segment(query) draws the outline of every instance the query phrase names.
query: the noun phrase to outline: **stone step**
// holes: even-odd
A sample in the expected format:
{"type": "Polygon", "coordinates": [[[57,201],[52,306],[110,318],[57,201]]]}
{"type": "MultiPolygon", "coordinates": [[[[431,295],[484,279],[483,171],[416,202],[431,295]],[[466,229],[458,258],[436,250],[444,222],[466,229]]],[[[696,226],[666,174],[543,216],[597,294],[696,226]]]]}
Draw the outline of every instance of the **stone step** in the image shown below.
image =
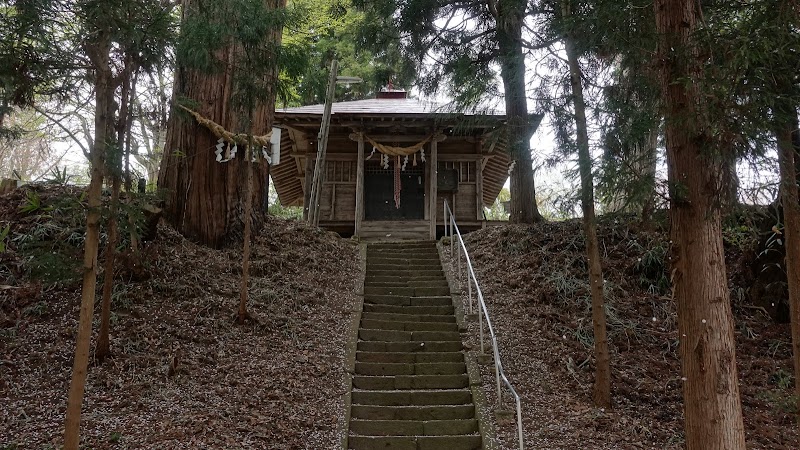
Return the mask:
{"type": "MultiPolygon", "coordinates": [[[[402,279],[410,282],[417,281],[434,281],[447,280],[443,275],[427,275],[429,276],[402,277],[402,279]]],[[[368,276],[365,278],[365,282],[393,282],[398,281],[399,277],[395,275],[383,275],[379,276],[368,276]]]]}
{"type": "Polygon", "coordinates": [[[362,435],[375,436],[442,436],[465,435],[477,433],[478,429],[477,421],[474,419],[454,420],[433,420],[429,421],[411,420],[365,420],[356,419],[351,420],[350,429],[351,433],[362,435]]]}
{"type": "Polygon", "coordinates": [[[377,320],[388,321],[411,322],[421,322],[444,323],[457,323],[454,315],[428,315],[392,313],[386,313],[364,312],[362,315],[362,320],[377,320]]]}
{"type": "Polygon", "coordinates": [[[463,405],[427,406],[383,406],[353,405],[351,411],[351,417],[361,419],[386,420],[438,420],[469,419],[475,417],[475,409],[473,405],[463,405]]]}
{"type": "Polygon", "coordinates": [[[380,294],[365,294],[364,302],[368,304],[377,304],[401,306],[452,306],[452,301],[451,297],[445,295],[433,296],[416,296],[402,295],[380,294]]]}
{"type": "Polygon", "coordinates": [[[357,351],[356,356],[356,361],[362,362],[381,363],[422,363],[445,362],[464,362],[464,355],[460,352],[371,352],[357,351]]]}
{"type": "Polygon", "coordinates": [[[436,248],[436,241],[432,240],[419,240],[415,241],[393,242],[372,243],[368,245],[368,248],[381,249],[386,248],[390,249],[405,248],[436,248]]]}
{"type": "Polygon", "coordinates": [[[370,303],[364,303],[363,311],[371,313],[411,314],[432,315],[441,315],[445,316],[454,314],[454,308],[452,304],[448,305],[420,306],[398,305],[370,303]]]}
{"type": "Polygon", "coordinates": [[[481,436],[477,435],[470,435],[468,436],[421,436],[417,437],[405,436],[349,436],[349,449],[356,450],[470,450],[479,450],[482,446],[481,436]]]}
{"type": "Polygon", "coordinates": [[[434,252],[394,253],[383,252],[377,253],[367,253],[367,259],[368,263],[389,264],[405,264],[421,262],[423,263],[434,262],[440,265],[441,261],[438,252],[434,252]]]}
{"type": "Polygon", "coordinates": [[[466,389],[462,390],[392,390],[380,391],[370,390],[366,391],[362,390],[353,390],[351,398],[352,404],[357,405],[405,406],[420,405],[458,405],[471,404],[472,400],[471,391],[466,389]]]}
{"type": "Polygon", "coordinates": [[[469,377],[465,374],[445,374],[443,375],[392,375],[388,376],[370,375],[358,375],[353,377],[353,386],[358,389],[369,390],[408,390],[431,389],[462,389],[469,386],[469,377]]]}
{"type": "Polygon", "coordinates": [[[369,329],[359,329],[359,338],[364,341],[399,342],[410,341],[415,342],[438,341],[454,341],[461,342],[460,333],[456,331],[452,332],[440,331],[407,331],[391,330],[369,329]]]}
{"type": "Polygon", "coordinates": [[[365,280],[365,287],[384,287],[388,288],[405,287],[413,288],[428,287],[444,287],[450,289],[446,279],[417,281],[408,281],[399,279],[394,281],[381,281],[365,280]]]}
{"type": "Polygon", "coordinates": [[[398,277],[411,278],[421,276],[431,276],[444,277],[444,273],[441,268],[437,269],[414,269],[414,268],[399,270],[372,269],[368,266],[366,270],[366,277],[369,278],[375,276],[391,276],[397,279],[398,277]]]}
{"type": "Polygon", "coordinates": [[[421,261],[401,263],[393,262],[377,262],[368,260],[367,267],[370,270],[428,270],[426,269],[435,270],[443,268],[438,261],[421,261]]]}
{"type": "Polygon", "coordinates": [[[378,320],[362,319],[361,324],[361,328],[368,329],[393,330],[406,331],[458,331],[458,326],[454,323],[428,322],[411,322],[389,321],[378,320]]]}
{"type": "Polygon", "coordinates": [[[403,375],[407,376],[416,375],[453,375],[466,373],[466,366],[464,362],[446,362],[424,363],[386,363],[356,362],[355,367],[355,372],[357,375],[374,376],[386,376],[403,375]]]}
{"type": "Polygon", "coordinates": [[[359,341],[357,344],[357,351],[372,352],[408,353],[406,352],[424,353],[459,352],[463,350],[463,344],[459,341],[426,341],[420,342],[406,341],[402,342],[380,341],[359,341]]]}

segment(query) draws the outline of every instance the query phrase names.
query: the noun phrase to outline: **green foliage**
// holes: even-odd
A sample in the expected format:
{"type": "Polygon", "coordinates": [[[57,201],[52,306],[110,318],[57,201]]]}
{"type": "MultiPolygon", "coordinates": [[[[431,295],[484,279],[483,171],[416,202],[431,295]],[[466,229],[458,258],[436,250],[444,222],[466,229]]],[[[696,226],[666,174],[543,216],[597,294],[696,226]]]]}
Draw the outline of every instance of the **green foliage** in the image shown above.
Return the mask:
{"type": "Polygon", "coordinates": [[[26,193],[25,203],[18,208],[21,212],[29,214],[38,211],[42,207],[41,203],[41,199],[39,195],[36,191],[32,190],[28,190],[26,193]]]}
{"type": "Polygon", "coordinates": [[[492,205],[484,211],[486,219],[491,220],[509,220],[509,213],[502,203],[510,201],[510,194],[509,190],[503,187],[492,205]]]}
{"type": "MultiPolygon", "coordinates": [[[[197,2],[186,6],[176,53],[178,66],[207,73],[218,73],[231,64],[232,86],[231,107],[242,114],[243,119],[249,117],[257,104],[270,101],[274,85],[272,75],[277,70],[278,60],[281,53],[275,38],[276,30],[280,30],[289,18],[285,9],[272,7],[261,0],[227,0],[218,2],[197,2]]],[[[251,123],[239,123],[239,129],[250,132],[251,123]]]]}
{"type": "Polygon", "coordinates": [[[8,237],[10,230],[10,224],[6,224],[5,228],[0,229],[0,253],[4,253],[5,252],[7,247],[6,240],[8,237]]]}
{"type": "MultiPolygon", "coordinates": [[[[744,224],[738,225],[728,225],[723,228],[723,241],[726,246],[734,248],[741,252],[754,250],[759,241],[759,234],[758,230],[751,226],[744,224]]],[[[774,239],[770,239],[767,243],[767,248],[770,248],[774,239]]],[[[773,238],[775,235],[773,232],[773,238]]]]}
{"type": "Polygon", "coordinates": [[[671,288],[671,284],[668,276],[667,261],[668,246],[662,241],[652,240],[643,244],[636,240],[632,240],[627,246],[640,255],[637,259],[634,270],[639,276],[639,282],[642,287],[646,287],[651,294],[666,294],[670,292],[671,288]]]}
{"type": "Polygon", "coordinates": [[[291,219],[300,221],[303,217],[303,207],[285,207],[276,202],[277,203],[271,203],[268,210],[269,215],[273,216],[287,219],[291,219]]]}
{"type": "Polygon", "coordinates": [[[109,442],[112,443],[118,443],[121,441],[122,435],[119,431],[115,431],[113,432],[112,432],[109,438],[109,442]]]}
{"type": "Polygon", "coordinates": [[[771,375],[769,380],[770,384],[774,385],[775,389],[758,393],[758,397],[770,404],[777,413],[794,415],[798,413],[797,408],[797,397],[792,395],[793,379],[794,378],[790,372],[780,368],[776,372],[771,375]]]}
{"type": "Polygon", "coordinates": [[[47,184],[52,184],[62,186],[66,186],[71,180],[72,176],[67,174],[67,167],[65,166],[62,171],[57,167],[51,169],[49,176],[43,181],[47,184]]]}
{"type": "Polygon", "coordinates": [[[282,62],[279,86],[280,102],[287,106],[304,105],[324,102],[328,78],[328,69],[332,60],[337,59],[339,63],[339,72],[344,75],[361,77],[365,82],[351,85],[337,85],[335,98],[340,101],[356,100],[370,97],[391,79],[397,87],[408,87],[415,77],[413,66],[400,52],[397,42],[390,42],[378,51],[358,40],[360,31],[369,26],[366,14],[356,9],[350,0],[295,0],[288,3],[296,20],[287,24],[283,34],[283,52],[287,57],[282,62]]]}

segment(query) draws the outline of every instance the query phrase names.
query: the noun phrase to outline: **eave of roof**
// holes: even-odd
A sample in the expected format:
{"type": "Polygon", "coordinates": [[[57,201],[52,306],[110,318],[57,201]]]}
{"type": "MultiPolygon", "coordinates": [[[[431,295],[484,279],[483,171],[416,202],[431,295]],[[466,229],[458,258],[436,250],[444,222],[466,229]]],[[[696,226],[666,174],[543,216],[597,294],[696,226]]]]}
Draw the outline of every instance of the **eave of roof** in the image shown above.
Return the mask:
{"type": "MultiPolygon", "coordinates": [[[[481,116],[490,117],[496,120],[504,119],[504,113],[496,110],[489,111],[477,110],[459,110],[451,103],[444,104],[433,102],[425,102],[415,99],[404,98],[406,99],[373,99],[339,102],[332,103],[332,115],[370,116],[379,115],[406,116],[451,116],[455,115],[466,116],[481,116]]],[[[276,119],[282,117],[313,116],[321,116],[324,112],[325,104],[319,104],[292,108],[275,109],[276,119]]]]}

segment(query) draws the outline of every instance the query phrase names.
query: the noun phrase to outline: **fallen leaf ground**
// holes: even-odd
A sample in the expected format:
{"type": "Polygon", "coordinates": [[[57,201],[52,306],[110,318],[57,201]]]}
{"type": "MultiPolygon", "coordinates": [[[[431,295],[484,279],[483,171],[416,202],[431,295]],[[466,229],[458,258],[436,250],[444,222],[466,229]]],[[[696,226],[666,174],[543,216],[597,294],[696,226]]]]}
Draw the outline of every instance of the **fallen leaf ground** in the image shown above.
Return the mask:
{"type": "MultiPolygon", "coordinates": [[[[609,305],[609,330],[612,353],[612,381],[613,410],[594,409],[591,402],[594,362],[592,355],[591,324],[584,244],[579,220],[529,226],[513,225],[486,229],[467,235],[466,240],[498,337],[504,371],[521,396],[526,449],[678,449],[684,446],[681,383],[675,311],[665,278],[664,255],[668,244],[665,232],[642,232],[622,221],[604,217],[598,230],[609,305]]],[[[791,412],[792,370],[789,324],[776,324],[760,312],[743,306],[746,300],[734,295],[733,309],[736,322],[737,357],[748,449],[800,449],[800,437],[791,412]]],[[[733,260],[740,253],[729,247],[730,289],[737,294],[748,267],[733,260]]],[[[516,448],[515,426],[501,423],[498,427],[499,448],[516,448]]],[[[486,365],[482,369],[489,404],[496,404],[494,372],[486,365]]],[[[477,324],[470,324],[470,346],[477,349],[477,324]]],[[[508,409],[509,396],[503,396],[508,409]]]]}
{"type": "MultiPolygon", "coordinates": [[[[357,245],[293,221],[269,218],[253,246],[249,311],[254,320],[240,326],[233,321],[238,303],[241,256],[240,249],[212,250],[188,242],[170,228],[160,226],[158,239],[144,247],[143,268],[122,264],[115,289],[112,320],[112,356],[101,364],[94,360],[89,372],[83,409],[82,434],[85,448],[214,449],[226,448],[307,449],[333,448],[337,445],[341,411],[346,323],[353,307],[360,268],[357,245]]],[[[61,440],[81,288],[74,280],[45,285],[25,279],[26,260],[12,248],[2,256],[0,312],[0,448],[31,449],[57,448],[61,440]]],[[[12,224],[12,237],[38,221],[18,209],[26,201],[21,189],[0,199],[0,220],[12,224]]],[[[42,190],[43,202],[65,195],[79,196],[79,192],[42,190]]]]}

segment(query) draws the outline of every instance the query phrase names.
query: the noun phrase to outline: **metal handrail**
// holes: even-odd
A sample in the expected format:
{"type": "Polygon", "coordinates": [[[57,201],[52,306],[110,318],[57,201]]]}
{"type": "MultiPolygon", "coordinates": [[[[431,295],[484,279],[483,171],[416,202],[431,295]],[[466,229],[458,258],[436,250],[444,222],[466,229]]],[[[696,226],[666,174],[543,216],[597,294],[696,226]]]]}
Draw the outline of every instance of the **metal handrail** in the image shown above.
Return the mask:
{"type": "Polygon", "coordinates": [[[523,433],[520,397],[505,375],[500,358],[497,341],[483,296],[461,233],[446,199],[443,203],[444,236],[450,236],[450,252],[452,265],[455,240],[453,238],[453,229],[458,238],[459,246],[455,248],[458,250],[458,273],[459,281],[461,280],[462,254],[466,262],[466,267],[469,301],[469,313],[474,314],[472,285],[474,281],[478,301],[479,311],[478,315],[480,326],[480,346],[481,354],[485,354],[484,333],[484,318],[491,339],[495,369],[495,375],[497,386],[498,409],[502,409],[502,394],[500,380],[504,382],[514,399],[516,408],[519,449],[524,450],[523,433]]]}

